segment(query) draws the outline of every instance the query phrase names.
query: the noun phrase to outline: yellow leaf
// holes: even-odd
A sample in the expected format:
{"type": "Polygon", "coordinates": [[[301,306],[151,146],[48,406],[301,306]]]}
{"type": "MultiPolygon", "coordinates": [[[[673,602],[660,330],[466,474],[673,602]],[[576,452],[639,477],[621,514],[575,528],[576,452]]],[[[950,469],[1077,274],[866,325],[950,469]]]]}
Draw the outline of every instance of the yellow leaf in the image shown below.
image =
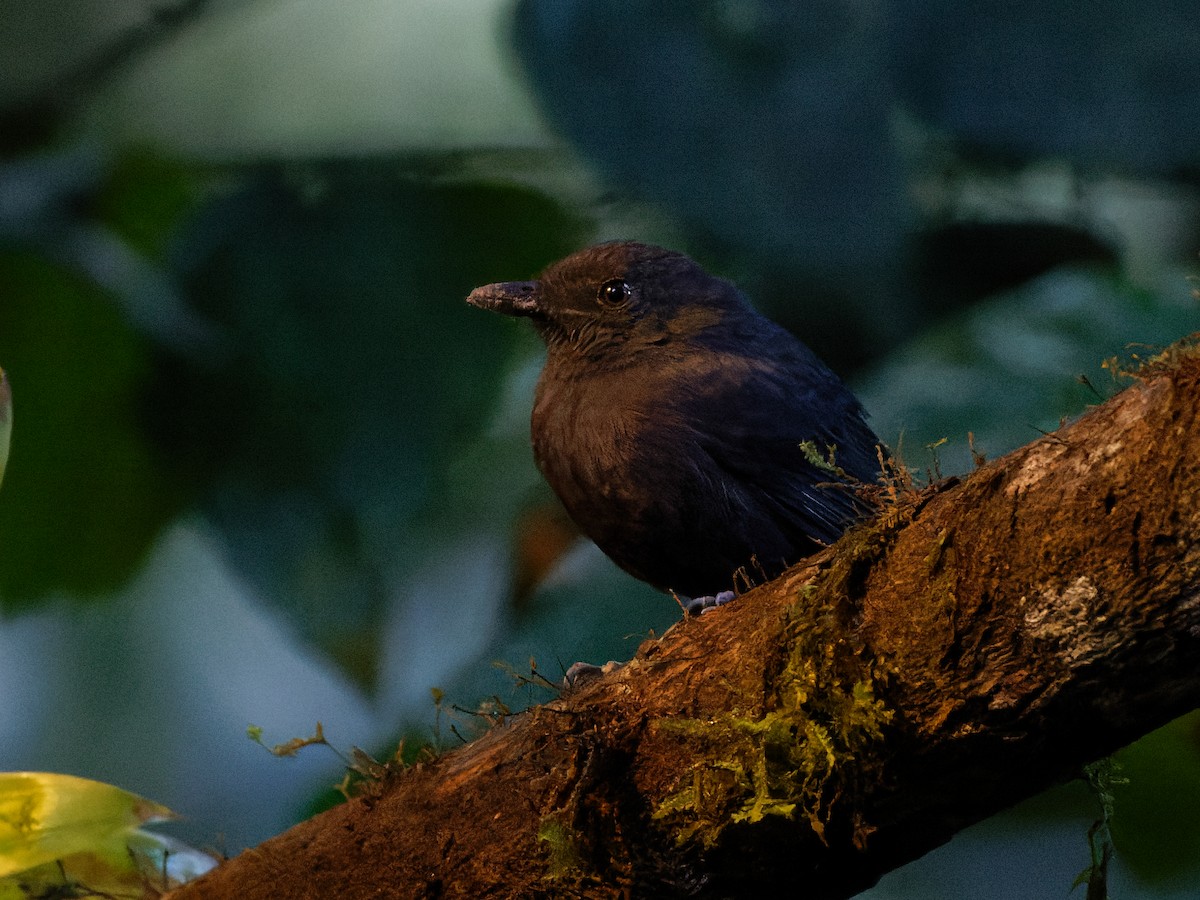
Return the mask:
{"type": "Polygon", "coordinates": [[[134,866],[128,847],[143,835],[137,828],[143,823],[173,818],[173,814],[168,808],[108,784],[67,775],[32,772],[0,773],[0,878],[85,852],[116,868],[126,870],[134,866]]]}

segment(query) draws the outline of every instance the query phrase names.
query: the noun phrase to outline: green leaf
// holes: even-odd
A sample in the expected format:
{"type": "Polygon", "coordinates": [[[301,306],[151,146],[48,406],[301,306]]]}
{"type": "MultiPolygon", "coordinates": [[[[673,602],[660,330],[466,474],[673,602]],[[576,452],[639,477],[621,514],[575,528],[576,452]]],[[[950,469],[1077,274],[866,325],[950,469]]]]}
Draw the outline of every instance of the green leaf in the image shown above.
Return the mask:
{"type": "Polygon", "coordinates": [[[935,457],[918,449],[948,437],[935,455],[944,475],[966,472],[974,468],[973,452],[982,452],[992,459],[1057,428],[1062,418],[1076,415],[1126,386],[1104,371],[1103,362],[1136,342],[1145,356],[1195,330],[1196,306],[1186,279],[1181,276],[1172,290],[1149,292],[1116,275],[1091,269],[1059,268],[948,319],[890,355],[855,385],[879,436],[916,469],[935,466],[935,457]]]}
{"type": "Polygon", "coordinates": [[[1200,821],[1195,814],[1200,802],[1200,712],[1193,712],[1148,735],[1115,754],[1128,783],[1118,783],[1112,790],[1117,802],[1117,812],[1111,823],[1112,837],[1122,862],[1140,878],[1157,885],[1194,882],[1200,875],[1200,821]]]}
{"type": "Polygon", "coordinates": [[[62,591],[93,596],[122,584],[130,576],[160,529],[182,506],[181,490],[165,473],[142,431],[145,383],[151,371],[150,352],[143,339],[124,322],[107,295],[88,280],[30,253],[0,251],[0,354],[13,380],[21,384],[23,421],[20,437],[12,447],[0,510],[0,602],[9,605],[25,603],[62,591]]]}
{"type": "Polygon", "coordinates": [[[130,152],[118,158],[114,168],[102,185],[94,201],[94,214],[144,257],[157,260],[163,257],[176,227],[201,198],[203,181],[194,170],[176,161],[146,152],[130,152]]]}

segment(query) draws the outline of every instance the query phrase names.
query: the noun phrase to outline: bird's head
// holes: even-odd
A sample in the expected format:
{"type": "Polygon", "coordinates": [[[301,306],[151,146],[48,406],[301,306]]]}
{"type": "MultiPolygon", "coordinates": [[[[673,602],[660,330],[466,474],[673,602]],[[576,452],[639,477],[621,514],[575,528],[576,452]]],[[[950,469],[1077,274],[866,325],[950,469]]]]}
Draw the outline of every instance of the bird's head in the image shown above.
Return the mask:
{"type": "Polygon", "coordinates": [[[612,242],[589,247],[549,266],[537,280],[492,284],[475,289],[467,299],[472,305],[509,315],[528,317],[534,322],[551,351],[564,350],[588,356],[601,356],[686,340],[720,324],[729,315],[746,308],[740,294],[731,283],[711,276],[686,255],[638,242],[612,242]]]}

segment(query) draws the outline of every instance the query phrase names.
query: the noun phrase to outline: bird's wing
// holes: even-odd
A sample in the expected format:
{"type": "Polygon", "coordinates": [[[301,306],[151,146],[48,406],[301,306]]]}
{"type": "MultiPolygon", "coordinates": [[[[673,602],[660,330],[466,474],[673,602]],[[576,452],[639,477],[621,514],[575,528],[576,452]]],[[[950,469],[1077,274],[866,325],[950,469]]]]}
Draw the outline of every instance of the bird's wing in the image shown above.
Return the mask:
{"type": "Polygon", "coordinates": [[[683,399],[694,407],[680,416],[695,426],[694,435],[725,480],[727,489],[769,517],[781,531],[795,539],[801,536],[831,544],[866,508],[853,491],[854,482],[874,483],[879,476],[876,449],[878,440],[866,423],[864,411],[852,393],[804,347],[801,354],[784,352],[765,359],[762,354],[751,360],[748,374],[743,361],[731,360],[710,371],[706,389],[683,399]],[[845,472],[848,479],[812,464],[801,444],[809,442],[823,460],[832,454],[833,464],[845,472]]]}
{"type": "MultiPolygon", "coordinates": [[[[780,530],[795,540],[801,537],[817,540],[826,544],[834,542],[850,524],[867,511],[854,492],[854,485],[839,478],[835,473],[814,466],[799,446],[800,441],[763,442],[751,449],[718,440],[709,443],[708,449],[716,466],[727,476],[732,489],[742,494],[747,502],[763,510],[780,530]]],[[[808,439],[824,451],[820,435],[808,439]]],[[[845,435],[828,435],[834,442],[845,435]]]]}

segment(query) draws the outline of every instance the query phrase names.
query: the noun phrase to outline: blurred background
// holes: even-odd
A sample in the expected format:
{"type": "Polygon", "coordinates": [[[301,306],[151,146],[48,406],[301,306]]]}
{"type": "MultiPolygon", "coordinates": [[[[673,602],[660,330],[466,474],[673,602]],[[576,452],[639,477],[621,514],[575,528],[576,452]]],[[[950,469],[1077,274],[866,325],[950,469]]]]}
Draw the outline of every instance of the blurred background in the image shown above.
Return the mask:
{"type": "MultiPolygon", "coordinates": [[[[401,737],[451,746],[478,726],[470,710],[516,708],[548,698],[530,668],[555,681],[572,661],[622,659],[680,617],[673,601],[630,579],[576,537],[532,466],[527,419],[541,351],[533,331],[463,304],[473,285],[524,277],[592,241],[627,236],[680,248],[741,285],[758,305],[810,344],[861,394],[877,432],[926,477],[970,471],[974,451],[998,457],[1122,388],[1104,360],[1149,354],[1200,324],[1193,286],[1200,240],[1200,22],[1186,0],[1025,0],[964,4],[941,0],[669,0],[57,0],[1,0],[0,22],[0,361],[14,386],[14,441],[0,500],[0,770],[54,770],[106,780],[168,804],[186,817],[174,834],[230,854],[269,837],[326,802],[342,764],[322,747],[279,761],[244,736],[254,723],[269,744],[308,734],[319,720],[332,744],[388,755],[401,737]]],[[[1077,781],[971,829],[866,893],[870,899],[1065,896],[1090,860],[1086,830],[1100,813],[1096,798],[1077,781]]],[[[1117,755],[1129,782],[1116,790],[1114,897],[1196,897],[1200,882],[1200,719],[1190,715],[1117,755]]]]}

